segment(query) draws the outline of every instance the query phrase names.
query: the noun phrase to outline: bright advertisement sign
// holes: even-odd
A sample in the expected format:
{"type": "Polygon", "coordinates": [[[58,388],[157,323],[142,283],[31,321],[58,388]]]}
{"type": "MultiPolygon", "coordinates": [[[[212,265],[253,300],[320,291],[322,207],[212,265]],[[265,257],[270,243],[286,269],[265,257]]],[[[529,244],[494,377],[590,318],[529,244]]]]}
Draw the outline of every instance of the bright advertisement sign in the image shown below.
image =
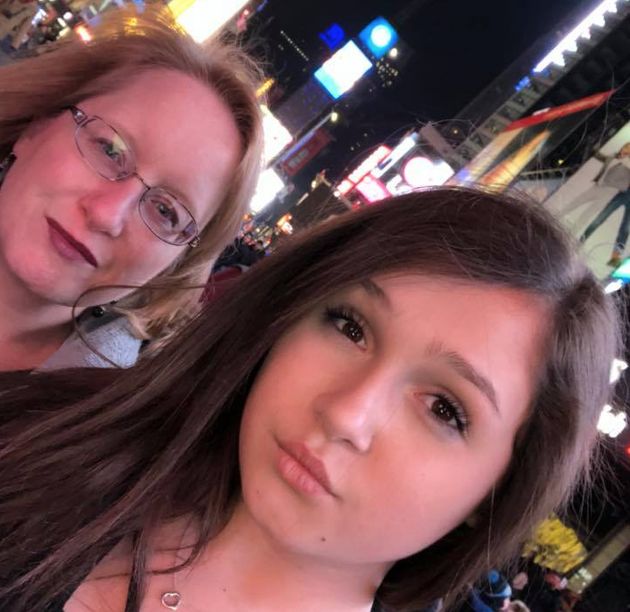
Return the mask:
{"type": "Polygon", "coordinates": [[[356,189],[365,199],[369,203],[375,203],[389,197],[390,194],[385,185],[379,180],[368,174],[356,185],[356,189]]]}
{"type": "Polygon", "coordinates": [[[258,213],[271,204],[278,194],[284,190],[286,186],[283,180],[273,168],[268,168],[260,174],[255,193],[250,203],[250,210],[254,213],[258,213]]]}
{"type": "Polygon", "coordinates": [[[398,40],[398,34],[391,24],[384,17],[378,17],[365,27],[359,34],[359,38],[363,44],[376,59],[380,59],[390,50],[391,50],[398,40]]]}
{"type": "Polygon", "coordinates": [[[391,153],[391,149],[385,145],[381,145],[376,149],[340,183],[337,187],[337,191],[344,195],[350,191],[383,160],[391,153]]]}
{"type": "Polygon", "coordinates": [[[585,39],[590,39],[591,35],[591,27],[596,26],[604,27],[605,23],[605,15],[608,13],[616,13],[621,0],[605,0],[601,2],[546,55],[533,69],[534,73],[539,73],[543,71],[552,64],[563,67],[565,65],[564,52],[577,52],[577,43],[580,38],[585,39]]]}
{"type": "Polygon", "coordinates": [[[434,160],[422,155],[417,155],[406,161],[402,170],[402,176],[407,184],[413,188],[417,188],[441,185],[445,183],[454,173],[453,169],[444,160],[434,160]]]}
{"type": "Polygon", "coordinates": [[[186,0],[175,0],[169,3],[169,8],[178,22],[196,42],[201,43],[221,28],[232,18],[244,8],[249,0],[196,0],[192,3],[186,0]]]}
{"type": "Polygon", "coordinates": [[[472,184],[486,186],[499,190],[505,189],[518,178],[519,174],[529,166],[532,161],[552,150],[586,119],[589,114],[604,103],[615,91],[611,90],[583,98],[567,104],[536,113],[512,123],[492,141],[468,164],[457,173],[448,183],[458,185],[468,185],[472,184]]]}
{"type": "Polygon", "coordinates": [[[264,137],[264,159],[267,164],[276,157],[286,146],[292,142],[293,138],[291,134],[283,124],[271,112],[266,105],[260,105],[263,119],[262,121],[264,137]]]}
{"type": "Polygon", "coordinates": [[[337,99],[352,88],[357,81],[372,67],[372,63],[352,40],[341,48],[313,74],[319,83],[333,99],[337,99]]]}

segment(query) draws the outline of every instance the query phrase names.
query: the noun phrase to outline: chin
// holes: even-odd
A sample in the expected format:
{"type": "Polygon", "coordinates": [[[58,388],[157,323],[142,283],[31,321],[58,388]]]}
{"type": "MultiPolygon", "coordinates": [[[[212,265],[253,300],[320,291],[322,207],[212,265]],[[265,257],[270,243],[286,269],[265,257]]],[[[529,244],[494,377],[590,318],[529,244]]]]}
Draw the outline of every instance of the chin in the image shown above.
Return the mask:
{"type": "Polygon", "coordinates": [[[71,276],[53,268],[49,265],[39,265],[33,260],[26,265],[13,266],[14,275],[25,289],[29,293],[41,302],[71,307],[75,304],[76,300],[87,287],[71,276]]]}

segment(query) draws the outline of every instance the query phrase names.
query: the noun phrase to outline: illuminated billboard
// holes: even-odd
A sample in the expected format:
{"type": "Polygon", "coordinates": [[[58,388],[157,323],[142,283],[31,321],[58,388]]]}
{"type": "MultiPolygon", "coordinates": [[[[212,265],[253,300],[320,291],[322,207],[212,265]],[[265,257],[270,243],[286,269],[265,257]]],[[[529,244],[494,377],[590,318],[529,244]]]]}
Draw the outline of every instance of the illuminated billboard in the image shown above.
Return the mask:
{"type": "Polygon", "coordinates": [[[324,42],[331,51],[333,51],[342,45],[345,40],[346,36],[344,31],[340,25],[336,23],[333,23],[323,32],[319,34],[320,39],[324,42]]]}
{"type": "Polygon", "coordinates": [[[337,190],[342,194],[348,193],[383,160],[391,153],[391,149],[385,145],[380,145],[366,158],[337,186],[337,190]]]}
{"type": "Polygon", "coordinates": [[[196,0],[192,3],[187,0],[174,0],[169,3],[169,8],[178,22],[195,41],[199,43],[204,41],[221,28],[247,4],[248,0],[223,0],[219,3],[215,0],[196,0]]]}
{"type": "Polygon", "coordinates": [[[288,144],[292,142],[293,138],[291,134],[282,123],[281,121],[277,119],[265,105],[260,105],[263,119],[264,147],[264,159],[266,164],[276,157],[288,144]]]}
{"type": "Polygon", "coordinates": [[[359,38],[372,55],[377,59],[381,58],[391,49],[392,49],[398,40],[398,35],[396,31],[386,19],[379,17],[371,22],[369,25],[360,32],[359,38]]]}
{"type": "Polygon", "coordinates": [[[513,122],[481,151],[448,182],[458,185],[476,184],[497,189],[504,189],[517,180],[521,172],[551,151],[585,120],[589,114],[607,101],[613,93],[613,90],[589,96],[557,107],[538,112],[513,122]]]}
{"type": "Polygon", "coordinates": [[[340,49],[315,72],[314,76],[319,83],[333,99],[338,99],[351,88],[372,67],[372,63],[353,41],[349,41],[340,49]]]}
{"type": "Polygon", "coordinates": [[[250,203],[250,210],[254,213],[258,213],[274,201],[275,198],[284,190],[286,186],[283,180],[273,168],[268,168],[260,174],[255,193],[250,203]]]}
{"type": "Polygon", "coordinates": [[[577,52],[577,44],[579,39],[590,39],[591,35],[591,28],[605,26],[605,13],[618,13],[618,8],[619,0],[603,0],[574,28],[533,68],[534,73],[540,73],[553,64],[561,67],[565,65],[564,52],[577,52]]]}

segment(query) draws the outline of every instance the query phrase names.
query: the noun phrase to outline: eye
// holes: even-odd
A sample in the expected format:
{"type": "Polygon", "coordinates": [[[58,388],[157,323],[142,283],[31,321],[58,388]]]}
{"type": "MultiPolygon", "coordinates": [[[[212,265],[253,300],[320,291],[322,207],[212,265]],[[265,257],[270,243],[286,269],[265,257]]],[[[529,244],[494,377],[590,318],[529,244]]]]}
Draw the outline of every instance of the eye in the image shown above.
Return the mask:
{"type": "Polygon", "coordinates": [[[339,332],[345,336],[352,342],[363,347],[365,346],[365,334],[364,325],[361,321],[360,315],[351,309],[344,307],[330,307],[326,309],[326,318],[339,332]]]}
{"type": "Polygon", "coordinates": [[[114,162],[117,166],[124,167],[126,163],[126,159],[122,150],[113,142],[104,138],[100,138],[95,142],[101,153],[105,155],[110,160],[114,162]]]}
{"type": "Polygon", "coordinates": [[[433,416],[439,423],[456,431],[463,435],[467,433],[469,426],[468,416],[464,408],[459,405],[459,403],[443,394],[425,394],[421,396],[433,416]]]}
{"type": "Polygon", "coordinates": [[[152,222],[160,226],[170,229],[174,229],[178,227],[180,221],[177,209],[174,204],[158,194],[149,194],[147,198],[148,204],[148,212],[152,222]]]}

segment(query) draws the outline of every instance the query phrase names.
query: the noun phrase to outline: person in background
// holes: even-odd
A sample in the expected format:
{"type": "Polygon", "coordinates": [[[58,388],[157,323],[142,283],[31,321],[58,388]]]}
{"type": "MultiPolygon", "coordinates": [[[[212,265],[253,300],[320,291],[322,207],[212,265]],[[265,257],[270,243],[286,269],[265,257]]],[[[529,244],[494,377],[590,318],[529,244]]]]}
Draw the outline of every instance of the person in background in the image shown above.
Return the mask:
{"type": "Polygon", "coordinates": [[[594,157],[604,164],[593,180],[593,185],[570,202],[565,208],[560,211],[560,215],[566,215],[584,205],[590,203],[597,202],[603,207],[581,235],[580,239],[583,243],[620,207],[624,207],[624,214],[621,221],[608,265],[615,267],[621,263],[630,229],[630,142],[624,144],[614,156],[607,156],[600,153],[595,153],[594,157]]]}
{"type": "Polygon", "coordinates": [[[261,163],[262,133],[260,113],[255,91],[261,73],[242,49],[216,39],[201,47],[174,25],[167,12],[146,9],[142,15],[129,11],[112,11],[92,33],[93,39],[88,45],[77,39],[65,40],[39,55],[0,67],[0,302],[0,370],[45,369],[78,366],[131,366],[136,360],[143,340],[158,348],[197,312],[200,292],[181,289],[204,284],[216,257],[235,237],[255,186],[261,163]]]}
{"type": "Polygon", "coordinates": [[[337,218],[287,240],[216,299],[163,349],[126,370],[82,369],[31,374],[22,372],[0,373],[0,607],[15,612],[137,612],[141,610],[352,612],[420,610],[443,598],[446,610],[492,567],[504,567],[519,552],[534,526],[571,496],[574,486],[586,476],[598,442],[596,421],[610,395],[609,366],[620,349],[618,316],[611,298],[579,257],[576,244],[544,208],[507,195],[448,188],[405,195],[337,218]]]}
{"type": "Polygon", "coordinates": [[[475,612],[504,612],[509,610],[509,606],[512,590],[508,581],[498,570],[491,570],[483,581],[471,589],[469,600],[469,609],[475,612]]]}

